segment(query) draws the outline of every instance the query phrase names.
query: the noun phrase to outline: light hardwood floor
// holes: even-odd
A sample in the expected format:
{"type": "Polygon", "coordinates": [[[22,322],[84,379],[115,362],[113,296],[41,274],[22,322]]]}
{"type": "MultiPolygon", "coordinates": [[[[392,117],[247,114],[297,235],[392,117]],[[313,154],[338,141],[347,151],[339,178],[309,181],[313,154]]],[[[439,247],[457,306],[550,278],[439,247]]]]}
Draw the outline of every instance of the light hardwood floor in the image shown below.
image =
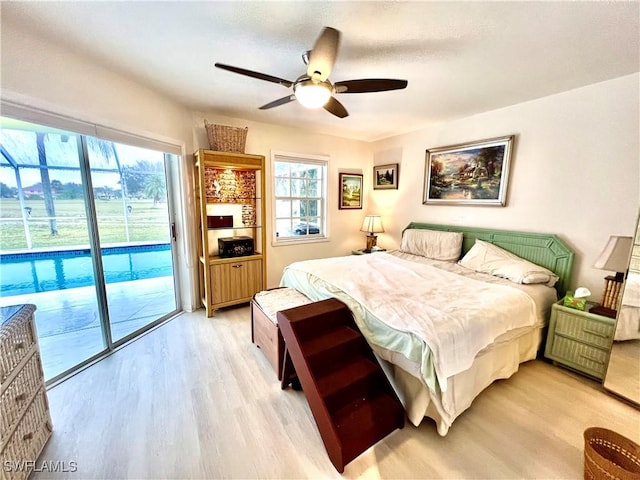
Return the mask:
{"type": "MultiPolygon", "coordinates": [[[[268,362],[250,340],[250,323],[248,306],[217,312],[214,318],[206,318],[203,311],[181,315],[49,391],[54,428],[53,435],[38,462],[77,462],[76,473],[35,473],[31,479],[56,478],[88,479],[215,478],[341,478],[328,459],[303,393],[290,390],[282,391],[268,362]]],[[[512,378],[494,383],[477,398],[469,410],[456,420],[446,437],[439,437],[434,424],[426,419],[417,429],[408,423],[347,465],[344,478],[580,478],[583,473],[583,431],[590,426],[604,426],[640,442],[640,412],[603,391],[599,384],[538,360],[526,363],[512,378]]]]}

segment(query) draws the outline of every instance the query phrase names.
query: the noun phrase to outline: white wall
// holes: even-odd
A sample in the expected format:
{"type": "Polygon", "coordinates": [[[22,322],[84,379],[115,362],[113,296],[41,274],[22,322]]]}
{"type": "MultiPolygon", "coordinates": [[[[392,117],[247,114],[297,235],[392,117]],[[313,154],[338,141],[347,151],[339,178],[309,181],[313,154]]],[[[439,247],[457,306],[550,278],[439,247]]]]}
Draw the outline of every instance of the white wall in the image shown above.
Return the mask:
{"type": "Polygon", "coordinates": [[[204,125],[205,118],[209,123],[215,123],[248,128],[245,152],[266,156],[266,197],[267,219],[272,218],[271,152],[275,151],[329,156],[327,205],[329,224],[329,241],[294,245],[273,246],[271,241],[272,235],[272,224],[267,223],[267,287],[278,286],[284,267],[295,261],[306,259],[331,257],[350,254],[351,250],[365,247],[365,234],[359,231],[367,206],[365,198],[362,210],[338,210],[338,173],[342,171],[366,174],[370,168],[370,144],[334,136],[314,134],[307,131],[224,117],[214,114],[193,113],[192,124],[194,132],[194,142],[198,148],[209,148],[204,125]]]}
{"type": "Polygon", "coordinates": [[[389,247],[397,247],[402,229],[411,221],[552,233],[559,235],[576,253],[574,265],[572,287],[585,286],[592,290],[594,300],[599,300],[604,286],[603,277],[611,273],[592,268],[593,263],[611,234],[632,235],[640,202],[640,175],[639,74],[635,74],[448,123],[377,142],[373,146],[373,165],[400,162],[399,190],[371,190],[368,203],[382,214],[386,232],[379,237],[379,242],[389,247]],[[516,134],[506,207],[422,205],[426,149],[500,136],[516,134]]]}

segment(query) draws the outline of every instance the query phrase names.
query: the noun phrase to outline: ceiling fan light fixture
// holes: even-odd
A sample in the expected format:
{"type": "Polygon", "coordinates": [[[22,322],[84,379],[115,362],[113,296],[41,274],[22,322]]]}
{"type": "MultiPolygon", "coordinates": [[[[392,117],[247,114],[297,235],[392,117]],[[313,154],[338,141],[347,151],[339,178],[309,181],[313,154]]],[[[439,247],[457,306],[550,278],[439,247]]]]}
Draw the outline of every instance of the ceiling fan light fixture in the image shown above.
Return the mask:
{"type": "Polygon", "coordinates": [[[329,100],[332,94],[332,86],[327,82],[315,82],[310,79],[296,83],[294,86],[294,93],[296,98],[304,107],[312,109],[323,107],[329,100]]]}
{"type": "Polygon", "coordinates": [[[340,31],[330,27],[324,27],[312,50],[303,53],[302,58],[307,67],[306,72],[293,81],[258,72],[220,63],[215,63],[215,67],[242,75],[278,84],[287,88],[293,88],[293,93],[258,107],[261,111],[284,105],[296,100],[306,108],[313,109],[323,108],[331,114],[339,118],[346,118],[349,114],[345,107],[333,95],[348,93],[382,92],[407,88],[407,80],[380,78],[370,78],[341,81],[333,84],[329,80],[339,49],[340,31]]]}

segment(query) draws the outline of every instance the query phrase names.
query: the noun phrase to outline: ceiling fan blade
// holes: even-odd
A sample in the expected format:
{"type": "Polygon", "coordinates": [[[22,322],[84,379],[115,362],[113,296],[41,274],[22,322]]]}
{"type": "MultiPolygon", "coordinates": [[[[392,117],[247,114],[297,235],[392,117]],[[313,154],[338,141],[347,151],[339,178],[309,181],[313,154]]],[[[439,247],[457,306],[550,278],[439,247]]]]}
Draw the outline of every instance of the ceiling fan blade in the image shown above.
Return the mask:
{"type": "Polygon", "coordinates": [[[259,107],[259,109],[264,110],[272,108],[283,105],[295,100],[296,96],[292,94],[292,95],[287,96],[276,100],[259,107]]]}
{"type": "Polygon", "coordinates": [[[331,97],[328,102],[324,105],[324,109],[334,115],[340,118],[344,118],[349,115],[345,107],[337,100],[333,97],[331,97]]]}
{"type": "Polygon", "coordinates": [[[376,92],[402,89],[406,88],[408,84],[408,80],[388,79],[362,79],[358,80],[352,80],[333,83],[336,93],[359,93],[376,92]]]}
{"type": "Polygon", "coordinates": [[[277,77],[253,71],[241,68],[223,64],[219,63],[215,63],[215,67],[219,68],[243,75],[271,82],[280,84],[286,87],[292,87],[293,82],[277,77]]]}
{"type": "Polygon", "coordinates": [[[318,79],[323,82],[329,77],[337,56],[340,38],[340,31],[329,27],[325,27],[316,42],[309,56],[309,60],[307,68],[307,75],[312,79],[318,79]]]}

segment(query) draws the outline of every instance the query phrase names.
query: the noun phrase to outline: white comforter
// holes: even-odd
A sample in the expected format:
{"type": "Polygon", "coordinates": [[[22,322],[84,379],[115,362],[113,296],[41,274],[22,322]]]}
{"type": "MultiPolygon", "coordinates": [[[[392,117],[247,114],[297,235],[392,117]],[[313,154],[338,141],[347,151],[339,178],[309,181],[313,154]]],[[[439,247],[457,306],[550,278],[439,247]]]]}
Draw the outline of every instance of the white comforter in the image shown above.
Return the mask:
{"type": "Polygon", "coordinates": [[[531,297],[519,289],[504,285],[490,284],[462,276],[427,265],[418,264],[384,253],[378,253],[371,255],[341,257],[293,263],[285,269],[282,284],[295,287],[319,280],[329,293],[342,292],[357,302],[366,310],[366,315],[356,315],[356,319],[369,341],[386,349],[403,353],[408,349],[398,338],[420,345],[423,380],[430,388],[445,391],[447,387],[447,378],[468,369],[479,352],[490,344],[499,336],[511,330],[536,324],[537,319],[535,305],[531,297]],[[376,322],[382,323],[401,337],[382,333],[376,322]],[[428,370],[432,365],[439,385],[435,386],[428,370]]]}

